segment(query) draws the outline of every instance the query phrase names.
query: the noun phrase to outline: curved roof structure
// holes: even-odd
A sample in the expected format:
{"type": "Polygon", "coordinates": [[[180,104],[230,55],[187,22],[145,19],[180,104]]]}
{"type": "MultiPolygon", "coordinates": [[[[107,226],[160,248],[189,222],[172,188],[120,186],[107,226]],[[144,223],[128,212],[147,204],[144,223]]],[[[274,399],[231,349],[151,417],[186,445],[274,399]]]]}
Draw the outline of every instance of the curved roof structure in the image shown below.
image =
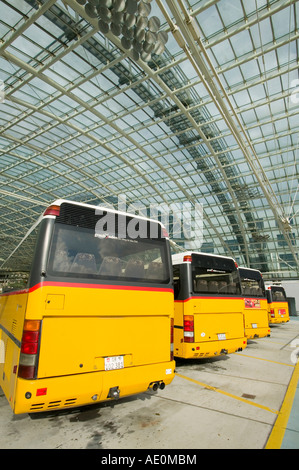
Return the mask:
{"type": "Polygon", "coordinates": [[[299,2],[293,0],[1,0],[0,38],[0,225],[0,266],[19,243],[48,204],[59,198],[106,205],[147,214],[164,214],[175,249],[184,248],[231,256],[241,265],[261,270],[270,278],[298,278],[298,181],[299,79],[298,70],[299,22],[299,2]]]}

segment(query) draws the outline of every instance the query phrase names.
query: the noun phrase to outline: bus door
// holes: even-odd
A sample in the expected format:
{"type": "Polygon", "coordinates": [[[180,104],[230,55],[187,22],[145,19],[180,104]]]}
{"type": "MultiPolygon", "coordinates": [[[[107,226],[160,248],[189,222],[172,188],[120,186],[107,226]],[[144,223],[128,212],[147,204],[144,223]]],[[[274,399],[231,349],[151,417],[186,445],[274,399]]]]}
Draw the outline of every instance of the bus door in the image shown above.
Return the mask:
{"type": "Polygon", "coordinates": [[[11,407],[14,407],[15,398],[18,376],[18,366],[20,358],[24,322],[27,306],[29,293],[28,284],[29,277],[28,264],[25,259],[27,255],[31,261],[37,230],[35,229],[26,239],[22,244],[22,250],[16,252],[12,258],[17,260],[18,270],[8,269],[2,280],[2,291],[0,295],[0,385],[11,407]]]}
{"type": "Polygon", "coordinates": [[[17,369],[16,365],[19,361],[21,340],[23,331],[23,326],[27,302],[28,296],[28,290],[24,289],[13,292],[12,289],[15,279],[8,277],[8,287],[4,287],[3,292],[0,296],[0,319],[1,323],[0,330],[0,384],[4,393],[12,405],[14,399],[17,377],[17,369]]]}

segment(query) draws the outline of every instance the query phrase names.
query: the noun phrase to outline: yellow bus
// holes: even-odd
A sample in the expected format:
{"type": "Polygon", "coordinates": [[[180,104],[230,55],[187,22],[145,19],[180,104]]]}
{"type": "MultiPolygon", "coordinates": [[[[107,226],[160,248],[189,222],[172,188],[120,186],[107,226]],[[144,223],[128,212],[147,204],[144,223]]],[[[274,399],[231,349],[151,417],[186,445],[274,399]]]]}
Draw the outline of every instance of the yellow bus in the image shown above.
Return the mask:
{"type": "Polygon", "coordinates": [[[269,322],[270,324],[285,323],[290,320],[289,315],[289,309],[285,291],[282,286],[275,285],[267,286],[268,313],[269,322]]]}
{"type": "Polygon", "coordinates": [[[241,294],[241,287],[239,274],[235,262],[232,258],[204,253],[188,252],[172,255],[175,303],[174,324],[174,356],[182,358],[200,358],[217,356],[243,350],[248,343],[244,332],[243,307],[243,298],[241,294]]]}
{"type": "Polygon", "coordinates": [[[173,290],[169,241],[161,223],[152,220],[90,205],[58,199],[49,207],[1,266],[1,270],[6,273],[0,298],[0,341],[4,357],[0,365],[0,384],[14,413],[29,413],[79,406],[119,398],[153,389],[162,389],[171,382],[174,376],[173,343],[173,290]]]}
{"type": "Polygon", "coordinates": [[[239,267],[239,272],[241,280],[242,292],[244,296],[244,318],[245,334],[248,339],[270,336],[271,331],[269,326],[268,315],[268,307],[265,287],[262,275],[260,271],[251,268],[239,267]]]}

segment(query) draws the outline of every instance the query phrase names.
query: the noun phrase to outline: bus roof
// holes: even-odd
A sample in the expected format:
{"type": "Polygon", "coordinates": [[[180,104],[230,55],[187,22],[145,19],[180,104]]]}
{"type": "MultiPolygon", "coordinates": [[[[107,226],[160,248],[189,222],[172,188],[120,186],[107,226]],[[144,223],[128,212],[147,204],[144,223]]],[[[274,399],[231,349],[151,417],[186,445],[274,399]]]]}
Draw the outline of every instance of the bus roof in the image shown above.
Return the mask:
{"type": "MultiPolygon", "coordinates": [[[[57,199],[47,206],[47,207],[44,212],[46,212],[47,209],[52,206],[59,206],[65,203],[76,205],[87,208],[91,209],[93,208],[99,210],[108,211],[117,214],[129,216],[134,217],[139,219],[153,222],[158,224],[163,228],[165,229],[164,225],[159,221],[150,218],[137,215],[132,213],[121,211],[116,210],[112,208],[103,206],[90,204],[76,201],[61,199],[57,199]]],[[[47,217],[48,215],[43,215],[47,217]]],[[[49,215],[50,218],[52,216],[50,215],[49,215]]]]}
{"type": "Polygon", "coordinates": [[[242,270],[251,271],[253,273],[260,273],[262,276],[262,274],[259,270],[251,268],[243,267],[239,266],[239,270],[242,271],[242,270]]]}
{"type": "Polygon", "coordinates": [[[238,267],[241,278],[246,278],[251,279],[258,280],[262,278],[262,273],[258,270],[250,268],[244,267],[238,267]]]}
{"type": "Polygon", "coordinates": [[[226,259],[226,260],[229,259],[233,261],[235,264],[235,260],[231,257],[224,256],[220,255],[213,254],[201,252],[189,251],[185,251],[187,252],[179,253],[172,255],[172,264],[180,264],[184,262],[184,257],[188,256],[192,256],[192,254],[199,255],[207,256],[215,258],[226,259]]]}
{"type": "Polygon", "coordinates": [[[281,285],[275,284],[271,284],[272,285],[268,285],[266,288],[269,290],[273,290],[278,289],[285,291],[284,287],[280,284],[281,285]]]}

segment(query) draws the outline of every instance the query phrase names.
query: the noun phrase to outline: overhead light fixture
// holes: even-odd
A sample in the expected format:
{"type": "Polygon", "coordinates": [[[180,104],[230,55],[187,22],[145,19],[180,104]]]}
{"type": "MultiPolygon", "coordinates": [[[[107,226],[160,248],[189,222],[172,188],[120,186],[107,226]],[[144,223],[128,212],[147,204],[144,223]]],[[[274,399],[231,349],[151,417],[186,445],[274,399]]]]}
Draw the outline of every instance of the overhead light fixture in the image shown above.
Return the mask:
{"type": "Polygon", "coordinates": [[[122,47],[127,50],[131,50],[134,60],[140,59],[146,62],[150,61],[152,54],[160,55],[164,52],[168,37],[167,33],[163,31],[159,31],[160,25],[160,19],[156,16],[149,17],[151,10],[151,0],[75,0],[84,7],[87,16],[93,19],[97,18],[99,30],[104,34],[110,32],[116,36],[121,38],[122,47]]]}

